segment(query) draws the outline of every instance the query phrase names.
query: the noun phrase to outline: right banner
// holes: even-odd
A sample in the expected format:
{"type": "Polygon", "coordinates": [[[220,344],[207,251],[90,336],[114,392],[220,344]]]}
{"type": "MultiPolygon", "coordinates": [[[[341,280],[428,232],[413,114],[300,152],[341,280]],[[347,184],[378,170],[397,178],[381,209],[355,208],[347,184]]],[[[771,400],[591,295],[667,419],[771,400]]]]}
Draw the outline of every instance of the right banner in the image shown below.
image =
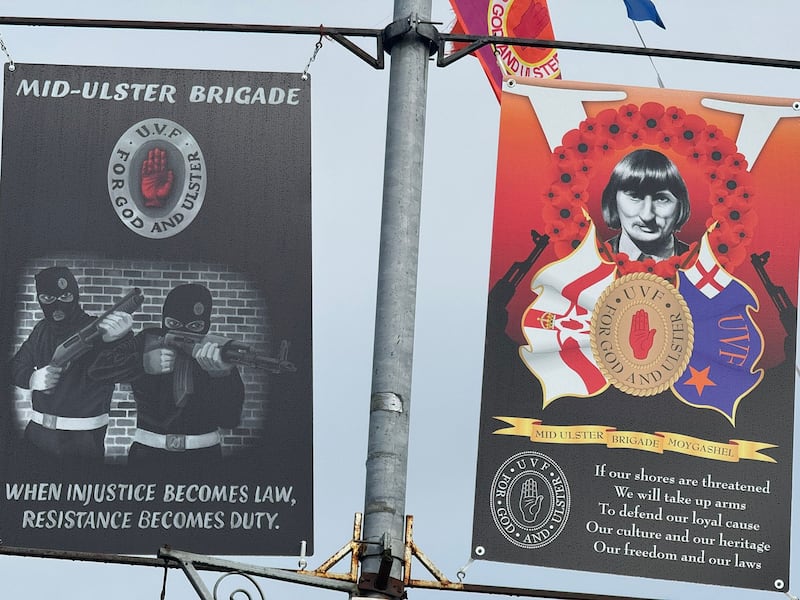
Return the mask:
{"type": "Polygon", "coordinates": [[[472,557],[486,560],[777,591],[788,591],[798,269],[798,192],[800,183],[800,102],[786,99],[531,79],[506,80],[503,87],[473,533],[472,557]]]}

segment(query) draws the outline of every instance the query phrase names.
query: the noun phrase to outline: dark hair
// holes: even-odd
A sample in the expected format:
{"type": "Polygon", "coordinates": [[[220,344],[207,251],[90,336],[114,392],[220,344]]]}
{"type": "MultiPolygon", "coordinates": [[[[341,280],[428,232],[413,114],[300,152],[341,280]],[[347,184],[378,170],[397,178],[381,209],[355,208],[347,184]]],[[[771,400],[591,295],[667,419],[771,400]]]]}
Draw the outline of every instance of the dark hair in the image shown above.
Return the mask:
{"type": "Polygon", "coordinates": [[[666,156],[658,151],[647,149],[638,149],[624,156],[616,165],[603,192],[601,204],[604,221],[611,229],[621,229],[616,197],[618,191],[637,190],[645,195],[668,189],[678,199],[680,212],[674,229],[679,230],[688,219],[690,214],[690,204],[686,185],[675,164],[666,156]]]}

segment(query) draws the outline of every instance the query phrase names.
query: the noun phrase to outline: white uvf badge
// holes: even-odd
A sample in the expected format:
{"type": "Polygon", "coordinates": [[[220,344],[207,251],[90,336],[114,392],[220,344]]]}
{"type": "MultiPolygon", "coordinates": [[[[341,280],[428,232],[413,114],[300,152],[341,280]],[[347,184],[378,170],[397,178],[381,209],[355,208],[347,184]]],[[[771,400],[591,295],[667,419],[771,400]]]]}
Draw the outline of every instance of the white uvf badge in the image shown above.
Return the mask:
{"type": "Polygon", "coordinates": [[[570,504],[570,492],[566,477],[558,464],[550,457],[535,451],[523,451],[508,458],[497,471],[492,482],[490,505],[495,525],[508,541],[517,546],[529,549],[540,548],[552,542],[563,530],[568,519],[570,504]]]}
{"type": "Polygon", "coordinates": [[[206,191],[206,167],[202,152],[193,136],[182,126],[168,119],[150,118],[134,124],[120,138],[113,149],[108,168],[108,189],[113,206],[120,220],[133,232],[146,238],[161,239],[172,237],[188,227],[201,209],[206,191]]]}

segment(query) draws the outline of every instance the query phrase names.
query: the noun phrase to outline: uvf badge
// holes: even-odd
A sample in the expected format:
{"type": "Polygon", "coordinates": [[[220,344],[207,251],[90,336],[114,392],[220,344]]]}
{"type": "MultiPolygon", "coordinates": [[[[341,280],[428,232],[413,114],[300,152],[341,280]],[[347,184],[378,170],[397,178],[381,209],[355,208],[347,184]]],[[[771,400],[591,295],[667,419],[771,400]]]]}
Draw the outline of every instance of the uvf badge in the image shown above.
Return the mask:
{"type": "Polygon", "coordinates": [[[125,132],[115,146],[108,166],[108,189],[115,211],[122,222],[135,233],[147,238],[162,239],[174,236],[189,226],[201,209],[206,191],[206,167],[202,152],[194,138],[184,127],[168,119],[152,118],[137,122],[125,132]]]}
{"type": "Polygon", "coordinates": [[[592,350],[601,371],[610,383],[622,391],[635,396],[649,396],[662,392],[675,382],[685,370],[692,352],[693,338],[693,324],[689,308],[677,289],[664,279],[654,274],[638,273],[624,276],[613,282],[598,299],[597,306],[592,316],[591,331],[592,350]]]}

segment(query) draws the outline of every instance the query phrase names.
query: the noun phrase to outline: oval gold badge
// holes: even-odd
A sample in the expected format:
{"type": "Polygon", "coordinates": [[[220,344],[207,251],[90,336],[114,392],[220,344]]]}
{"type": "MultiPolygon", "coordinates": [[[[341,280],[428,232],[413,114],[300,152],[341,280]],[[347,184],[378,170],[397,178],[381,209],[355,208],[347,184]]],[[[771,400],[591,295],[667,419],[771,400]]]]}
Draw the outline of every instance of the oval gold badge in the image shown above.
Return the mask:
{"type": "Polygon", "coordinates": [[[691,356],[693,344],[693,323],[687,304],[676,288],[662,277],[647,273],[637,273],[623,276],[611,284],[601,295],[592,316],[590,337],[593,354],[601,371],[610,383],[625,393],[637,396],[650,396],[664,391],[678,379],[685,369],[691,356]]]}

